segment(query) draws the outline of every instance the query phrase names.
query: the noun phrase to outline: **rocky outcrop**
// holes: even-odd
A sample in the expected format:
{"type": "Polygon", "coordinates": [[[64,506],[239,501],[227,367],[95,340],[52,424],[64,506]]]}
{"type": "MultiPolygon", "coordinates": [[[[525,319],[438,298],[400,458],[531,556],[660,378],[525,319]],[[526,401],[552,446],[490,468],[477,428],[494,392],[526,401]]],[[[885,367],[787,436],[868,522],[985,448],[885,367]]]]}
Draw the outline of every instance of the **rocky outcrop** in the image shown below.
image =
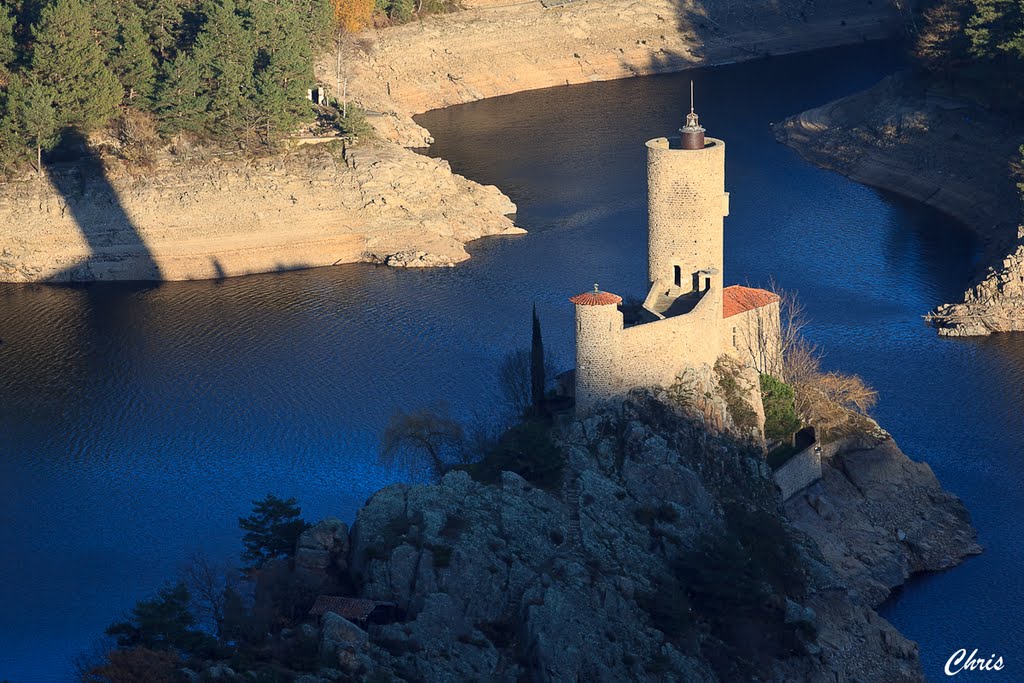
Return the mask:
{"type": "MultiPolygon", "coordinates": [[[[422,146],[430,134],[410,120],[409,115],[437,108],[532,89],[674,71],[707,64],[720,64],[772,54],[796,52],[888,36],[899,26],[899,14],[888,2],[868,3],[845,0],[823,2],[758,0],[738,4],[729,0],[686,2],[678,0],[590,0],[547,9],[539,2],[507,2],[424,19],[403,26],[365,32],[352,41],[348,69],[350,94],[368,109],[384,114],[370,119],[384,136],[408,146],[422,146]]],[[[318,73],[326,84],[338,81],[334,57],[322,61],[318,73]]]]}
{"type": "Polygon", "coordinates": [[[244,162],[230,157],[169,160],[143,176],[135,176],[118,166],[97,161],[52,171],[47,178],[8,182],[0,187],[0,282],[216,279],[227,276],[362,261],[410,267],[452,265],[468,258],[464,243],[485,236],[521,233],[508,216],[516,211],[514,204],[494,186],[482,186],[453,173],[446,161],[424,157],[391,144],[370,142],[347,150],[317,146],[304,147],[290,155],[244,162]]]}
{"type": "Polygon", "coordinates": [[[857,181],[925,202],[957,218],[981,236],[986,246],[985,262],[994,264],[965,295],[964,303],[940,306],[929,316],[943,335],[958,336],[1024,329],[1024,269],[1019,242],[1020,197],[1011,172],[1012,162],[1019,158],[1019,146],[1024,137],[1024,126],[955,93],[903,73],[888,77],[872,88],[791,117],[774,128],[778,139],[793,147],[809,161],[841,173],[857,181]]]}
{"type": "Polygon", "coordinates": [[[476,481],[465,471],[451,472],[434,486],[393,485],[376,493],[359,513],[353,529],[350,567],[361,597],[397,603],[405,619],[368,629],[373,673],[425,681],[474,680],[602,681],[853,680],[921,681],[916,647],[870,609],[911,572],[948,566],[977,549],[963,506],[940,489],[926,466],[912,463],[889,443],[837,456],[826,478],[786,509],[796,528],[785,521],[779,495],[757,445],[708,428],[719,419],[668,392],[633,391],[620,408],[612,407],[562,429],[559,439],[567,460],[561,488],[546,491],[507,471],[495,485],[476,481]]]}
{"type": "MultiPolygon", "coordinates": [[[[1024,331],[1024,244],[1020,244],[997,268],[991,268],[984,279],[966,292],[962,303],[940,305],[928,318],[942,336],[980,336],[995,332],[1024,331]]],[[[1024,240],[1024,225],[1020,229],[1024,240]]]]}
{"type": "Polygon", "coordinates": [[[854,599],[861,604],[878,605],[914,573],[947,569],[959,563],[964,556],[981,552],[966,509],[959,499],[943,489],[927,464],[910,460],[887,435],[847,440],[834,456],[824,459],[822,479],[787,502],[785,508],[788,520],[811,537],[854,599]]]}
{"type": "Polygon", "coordinates": [[[318,591],[336,589],[343,583],[342,579],[348,574],[349,530],[347,525],[337,518],[329,517],[303,531],[297,543],[294,564],[294,570],[304,585],[318,591]]]}

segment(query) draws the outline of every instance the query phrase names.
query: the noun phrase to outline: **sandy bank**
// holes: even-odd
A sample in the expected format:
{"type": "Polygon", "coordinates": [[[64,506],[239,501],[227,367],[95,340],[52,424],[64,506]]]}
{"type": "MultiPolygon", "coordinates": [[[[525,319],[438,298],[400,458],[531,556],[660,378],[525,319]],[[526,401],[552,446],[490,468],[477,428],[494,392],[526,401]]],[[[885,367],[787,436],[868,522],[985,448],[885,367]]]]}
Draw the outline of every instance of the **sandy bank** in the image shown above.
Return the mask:
{"type": "Polygon", "coordinates": [[[7,183],[0,188],[0,281],[181,280],[210,278],[363,261],[402,266],[452,265],[468,257],[463,244],[482,236],[523,232],[505,215],[515,212],[515,205],[493,186],[485,187],[452,173],[446,161],[430,159],[391,144],[375,142],[343,153],[320,146],[272,159],[246,161],[222,157],[170,163],[139,177],[99,163],[54,170],[48,177],[7,183]]]}
{"type": "MultiPolygon", "coordinates": [[[[813,3],[802,0],[708,0],[703,3],[666,0],[589,0],[547,10],[538,2],[499,7],[482,7],[361,35],[357,45],[348,83],[352,94],[365,108],[387,114],[372,121],[387,138],[408,146],[422,145],[429,133],[409,120],[410,115],[433,109],[531,89],[675,71],[706,64],[720,64],[772,54],[790,53],[884,37],[899,25],[899,15],[889,3],[837,0],[813,3]]],[[[335,83],[335,61],[325,60],[318,71],[324,82],[335,83]]]]}
{"type": "Polygon", "coordinates": [[[978,275],[979,284],[965,293],[965,304],[940,307],[935,321],[942,334],[952,336],[1024,329],[1024,258],[1004,255],[1017,249],[1020,239],[1018,224],[1020,202],[1011,171],[1024,131],[1023,126],[942,89],[928,88],[907,74],[897,74],[862,92],[791,117],[776,127],[776,137],[797,150],[807,160],[863,183],[891,191],[931,205],[956,218],[980,235],[984,242],[986,271],[978,275]]]}

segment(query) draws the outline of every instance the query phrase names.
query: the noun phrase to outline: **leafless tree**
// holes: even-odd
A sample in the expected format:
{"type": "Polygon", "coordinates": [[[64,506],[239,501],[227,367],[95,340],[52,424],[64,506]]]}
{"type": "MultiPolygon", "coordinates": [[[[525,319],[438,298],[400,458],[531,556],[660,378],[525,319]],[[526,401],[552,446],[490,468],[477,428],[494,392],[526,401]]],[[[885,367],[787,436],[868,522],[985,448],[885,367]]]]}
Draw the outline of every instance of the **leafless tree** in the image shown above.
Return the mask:
{"type": "MultiPolygon", "coordinates": [[[[516,419],[520,418],[528,412],[533,403],[531,388],[531,353],[529,349],[519,349],[508,352],[500,363],[498,374],[498,384],[505,404],[516,419]]],[[[553,378],[557,373],[557,364],[549,351],[545,350],[544,364],[546,377],[553,378]]]]}
{"type": "Polygon", "coordinates": [[[396,411],[391,417],[383,435],[379,460],[384,464],[399,467],[415,477],[425,475],[437,481],[454,464],[462,461],[466,451],[464,430],[458,422],[451,417],[446,404],[440,403],[434,406],[410,412],[396,411]]]}
{"type": "Polygon", "coordinates": [[[235,590],[242,580],[238,570],[225,563],[219,563],[212,560],[204,553],[194,552],[185,566],[181,569],[181,578],[188,588],[192,601],[192,609],[197,619],[202,626],[213,631],[217,637],[221,637],[221,629],[224,619],[226,598],[228,590],[235,590]]]}
{"type": "Polygon", "coordinates": [[[782,288],[773,278],[769,282],[768,289],[779,297],[778,307],[764,306],[754,309],[738,325],[736,342],[739,348],[745,350],[759,372],[787,381],[785,356],[798,347],[805,351],[814,350],[802,336],[808,321],[805,308],[794,291],[782,288]]]}

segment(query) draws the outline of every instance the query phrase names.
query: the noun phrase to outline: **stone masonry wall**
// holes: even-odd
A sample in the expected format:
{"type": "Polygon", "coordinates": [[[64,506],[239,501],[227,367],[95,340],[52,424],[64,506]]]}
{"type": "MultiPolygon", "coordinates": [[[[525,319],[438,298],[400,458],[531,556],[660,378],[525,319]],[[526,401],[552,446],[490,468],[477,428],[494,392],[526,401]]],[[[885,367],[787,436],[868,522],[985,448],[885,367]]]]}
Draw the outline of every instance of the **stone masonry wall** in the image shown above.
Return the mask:
{"type": "Polygon", "coordinates": [[[782,497],[784,501],[797,492],[822,478],[822,467],[820,454],[816,451],[815,444],[798,453],[776,470],[773,476],[782,493],[782,497]]]}
{"type": "Polygon", "coordinates": [[[578,414],[583,414],[597,402],[617,395],[621,386],[619,374],[620,344],[623,331],[623,316],[616,305],[576,305],[576,362],[575,397],[578,414]]]}
{"type": "Polygon", "coordinates": [[[781,376],[782,364],[780,306],[778,301],[730,316],[722,321],[722,350],[759,370],[769,374],[781,376]]]}
{"type": "Polygon", "coordinates": [[[649,275],[649,282],[671,282],[674,277],[673,266],[681,266],[683,291],[689,291],[694,272],[710,267],[718,269],[711,281],[720,307],[723,284],[723,217],[728,214],[728,195],[725,191],[725,142],[708,137],[708,146],[700,150],[673,149],[667,137],[648,141],[649,275]]]}

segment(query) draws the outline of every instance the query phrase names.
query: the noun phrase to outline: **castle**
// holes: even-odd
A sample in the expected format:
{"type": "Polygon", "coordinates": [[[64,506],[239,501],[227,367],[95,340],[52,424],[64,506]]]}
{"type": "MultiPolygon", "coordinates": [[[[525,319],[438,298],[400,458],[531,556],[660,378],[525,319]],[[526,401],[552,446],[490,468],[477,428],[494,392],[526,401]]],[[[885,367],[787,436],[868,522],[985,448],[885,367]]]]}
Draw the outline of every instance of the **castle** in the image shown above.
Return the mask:
{"type": "Polygon", "coordinates": [[[647,142],[648,209],[649,227],[648,280],[650,288],[643,305],[623,306],[621,297],[597,288],[570,298],[576,316],[576,354],[575,393],[577,413],[586,413],[595,403],[621,396],[634,387],[670,385],[684,368],[701,364],[713,365],[721,354],[730,354],[764,372],[772,372],[780,356],[779,297],[770,291],[734,285],[723,287],[723,218],[729,214],[729,196],[725,189],[725,141],[707,137],[693,109],[691,82],[691,108],[678,138],[657,138],[647,142]]]}

